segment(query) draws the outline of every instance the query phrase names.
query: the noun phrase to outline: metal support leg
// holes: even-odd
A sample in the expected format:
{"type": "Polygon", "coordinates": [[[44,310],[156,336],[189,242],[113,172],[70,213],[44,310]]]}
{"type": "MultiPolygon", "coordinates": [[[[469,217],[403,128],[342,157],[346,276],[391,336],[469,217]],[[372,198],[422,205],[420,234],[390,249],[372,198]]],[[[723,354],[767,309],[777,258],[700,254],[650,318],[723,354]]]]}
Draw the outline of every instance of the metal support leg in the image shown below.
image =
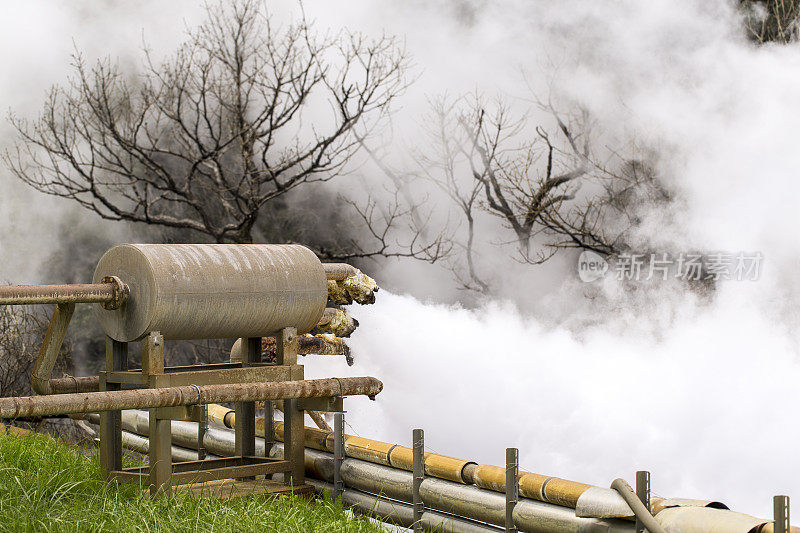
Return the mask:
{"type": "Polygon", "coordinates": [[[206,404],[197,406],[199,410],[198,431],[197,452],[198,456],[198,460],[204,460],[207,456],[207,451],[204,445],[204,441],[205,435],[208,429],[208,409],[206,404]]]}
{"type": "MultiPolygon", "coordinates": [[[[255,402],[237,402],[235,405],[235,454],[238,456],[255,456],[255,402]]],[[[245,367],[255,362],[260,358],[261,338],[254,338],[242,339],[242,346],[243,354],[242,363],[245,367]]]]}
{"type": "Polygon", "coordinates": [[[284,404],[285,456],[291,463],[290,479],[293,486],[296,487],[305,484],[305,466],[304,455],[305,451],[304,420],[304,412],[298,408],[298,399],[285,399],[284,404]]]}
{"type": "Polygon", "coordinates": [[[172,471],[171,438],[171,420],[159,418],[161,409],[155,408],[149,410],[149,437],[150,441],[149,454],[149,482],[150,494],[154,497],[169,493],[172,471]]]}
{"type": "Polygon", "coordinates": [[[413,455],[412,470],[412,493],[413,515],[414,521],[412,527],[414,532],[420,532],[424,531],[422,520],[424,508],[420,493],[420,487],[424,479],[425,472],[424,455],[424,431],[421,429],[414,429],[412,439],[412,451],[413,455]]]}
{"type": "Polygon", "coordinates": [[[274,419],[274,403],[271,401],[265,401],[265,412],[264,416],[265,424],[264,430],[265,446],[265,457],[269,457],[275,442],[274,419]]]}
{"type": "MultiPolygon", "coordinates": [[[[109,480],[109,472],[122,469],[122,434],[121,411],[104,411],[100,413],[100,454],[101,468],[105,479],[109,480]]],[[[128,348],[127,343],[119,342],[107,337],[106,342],[106,371],[127,370],[128,348]]],[[[102,375],[99,384],[99,390],[103,391],[120,390],[120,383],[107,383],[102,375]]]]}
{"type": "Polygon", "coordinates": [[[343,493],[344,487],[341,475],[341,467],[345,456],[344,443],[344,413],[335,413],[334,418],[334,499],[340,499],[343,493]]]}
{"type": "Polygon", "coordinates": [[[790,529],[790,520],[789,497],[784,495],[778,495],[773,498],[774,508],[774,533],[789,533],[790,529]]]}
{"type": "MultiPolygon", "coordinates": [[[[637,496],[647,509],[652,512],[650,504],[650,471],[636,471],[636,492],[637,496]]],[[[642,533],[646,530],[644,525],[637,517],[635,525],[635,529],[636,533],[642,533]]]]}
{"type": "Polygon", "coordinates": [[[506,485],[505,490],[506,494],[505,517],[505,532],[516,533],[518,528],[514,525],[513,512],[515,507],[519,499],[519,454],[517,448],[506,448],[506,485]]]}

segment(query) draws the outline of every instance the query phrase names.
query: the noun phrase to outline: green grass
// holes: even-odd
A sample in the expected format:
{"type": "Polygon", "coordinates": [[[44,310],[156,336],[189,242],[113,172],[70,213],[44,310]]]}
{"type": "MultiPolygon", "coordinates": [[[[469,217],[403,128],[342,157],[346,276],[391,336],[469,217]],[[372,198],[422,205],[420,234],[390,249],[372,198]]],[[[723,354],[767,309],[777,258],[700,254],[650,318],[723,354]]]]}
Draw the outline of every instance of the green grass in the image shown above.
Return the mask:
{"type": "Polygon", "coordinates": [[[129,531],[134,532],[191,531],[238,532],[260,531],[269,532],[377,532],[382,530],[366,520],[346,515],[340,504],[320,499],[313,504],[299,498],[282,497],[270,499],[256,496],[242,497],[228,500],[198,498],[183,494],[154,501],[142,493],[139,486],[108,484],[101,481],[98,455],[70,448],[47,436],[34,434],[23,437],[0,435],[0,531],[129,531]]]}

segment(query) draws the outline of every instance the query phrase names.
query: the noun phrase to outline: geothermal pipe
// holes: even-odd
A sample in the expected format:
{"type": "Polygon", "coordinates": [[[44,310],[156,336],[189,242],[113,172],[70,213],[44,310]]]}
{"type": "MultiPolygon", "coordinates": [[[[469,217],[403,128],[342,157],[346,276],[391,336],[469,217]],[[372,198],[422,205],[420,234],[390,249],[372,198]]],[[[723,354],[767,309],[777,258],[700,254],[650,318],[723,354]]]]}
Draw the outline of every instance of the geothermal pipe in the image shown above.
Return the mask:
{"type": "MultiPolygon", "coordinates": [[[[505,468],[489,465],[479,465],[474,462],[429,452],[425,456],[425,471],[427,475],[463,484],[473,484],[486,489],[505,492],[505,468]]],[[[575,507],[579,498],[591,485],[538,474],[520,472],[520,494],[525,497],[568,507],[575,507]]],[[[412,448],[350,435],[344,435],[346,456],[408,471],[412,470],[412,448]]],[[[323,451],[333,452],[333,432],[319,430],[314,428],[306,428],[306,446],[323,451]]],[[[234,411],[219,405],[208,405],[209,418],[220,425],[231,428],[235,427],[235,415],[234,411]]],[[[633,516],[620,497],[611,490],[592,487],[599,490],[598,496],[609,498],[618,508],[622,507],[627,516],[633,516]]],[[[264,436],[264,419],[259,417],[256,421],[256,433],[264,436]]],[[[276,421],[275,430],[278,439],[282,438],[283,425],[276,421]]]]}
{"type": "Polygon", "coordinates": [[[611,488],[618,492],[633,511],[638,521],[651,533],[666,533],[666,531],[655,519],[647,508],[627,482],[621,478],[617,478],[611,483],[611,488]]]}
{"type": "MultiPolygon", "coordinates": [[[[414,523],[413,511],[410,505],[346,487],[342,495],[343,503],[355,511],[400,526],[409,527],[414,523]]],[[[495,533],[502,530],[430,511],[423,513],[422,522],[428,530],[452,533],[495,533]]],[[[149,451],[149,438],[127,431],[122,431],[122,446],[145,456],[149,451]]],[[[197,451],[172,445],[172,457],[174,461],[190,461],[197,460],[197,451]]],[[[306,483],[312,485],[318,494],[333,493],[333,484],[324,481],[306,478],[306,483]]],[[[283,458],[283,444],[274,444],[272,457],[283,458]]],[[[233,455],[233,444],[231,440],[230,449],[226,455],[233,455]]],[[[263,453],[263,440],[259,439],[261,446],[257,451],[263,453]]],[[[99,417],[95,416],[93,421],[99,424],[99,417]]],[[[210,455],[206,458],[217,458],[217,455],[210,455]]],[[[280,479],[281,475],[277,474],[274,478],[280,479]]],[[[177,435],[173,434],[173,440],[177,435]]]]}
{"type": "Polygon", "coordinates": [[[323,263],[323,267],[326,275],[327,280],[340,281],[344,280],[348,277],[357,273],[359,271],[354,267],[345,263],[323,263]]]}
{"type": "MultiPolygon", "coordinates": [[[[345,498],[345,502],[367,512],[378,510],[372,516],[381,516],[391,523],[394,516],[404,516],[404,503],[411,500],[411,472],[347,457],[341,467],[342,477],[353,499],[345,498]]],[[[663,529],[688,533],[768,532],[772,524],[766,520],[720,508],[721,504],[708,501],[658,498],[653,500],[654,517],[663,529]]],[[[523,532],[568,532],[573,533],[598,532],[633,532],[634,525],[627,521],[580,516],[579,510],[524,498],[514,508],[514,524],[523,532]]],[[[505,498],[496,492],[435,478],[425,478],[421,487],[421,495],[426,506],[451,514],[467,513],[468,518],[488,523],[503,524],[505,498]]],[[[329,482],[333,479],[333,454],[306,448],[305,456],[307,476],[329,482]]],[[[234,432],[221,428],[210,428],[203,439],[206,449],[220,456],[235,455],[234,432]]],[[[172,421],[173,443],[188,448],[197,447],[197,424],[192,422],[172,421]]],[[[123,412],[122,424],[127,431],[146,435],[149,431],[148,412],[123,412]]],[[[271,456],[282,457],[283,448],[281,443],[272,444],[271,456]]],[[[264,438],[256,440],[256,455],[265,455],[264,438]]],[[[592,490],[608,490],[621,499],[613,490],[592,486],[592,490]]],[[[99,415],[89,415],[89,420],[98,423],[99,415]]],[[[456,518],[433,512],[432,517],[456,518]]],[[[314,483],[317,488],[328,488],[327,484],[314,483]]],[[[800,528],[792,527],[790,533],[800,533],[800,528]]],[[[475,522],[460,521],[471,526],[475,522]]],[[[306,427],[306,433],[315,430],[306,427]]],[[[456,527],[451,531],[464,531],[456,527]]]]}
{"type": "Polygon", "coordinates": [[[108,309],[116,309],[124,303],[129,293],[128,287],[117,278],[109,277],[98,283],[88,284],[34,285],[0,286],[0,305],[56,304],[96,303],[105,304],[108,309]]]}
{"type": "MultiPolygon", "coordinates": [[[[443,519],[450,519],[444,531],[498,531],[488,524],[505,525],[505,497],[495,492],[444,480],[427,477],[422,483],[420,491],[431,526],[442,523],[443,519]],[[446,515],[460,515],[463,519],[446,515]]],[[[382,517],[400,525],[410,526],[414,517],[406,509],[411,499],[411,472],[345,457],[341,470],[343,480],[352,498],[344,498],[346,504],[355,506],[365,512],[382,517]]],[[[514,523],[523,532],[567,532],[571,533],[598,532],[611,533],[632,532],[635,526],[630,522],[577,517],[573,509],[522,498],[514,509],[514,523]]],[[[311,449],[305,449],[305,463],[307,475],[326,482],[333,481],[333,454],[311,449]]],[[[233,431],[221,428],[209,428],[202,444],[210,452],[220,456],[235,455],[235,439],[233,431]]],[[[172,443],[181,447],[197,448],[197,422],[172,421],[172,443]]],[[[122,424],[126,432],[149,434],[148,412],[123,412],[122,424]]],[[[283,456],[283,444],[277,443],[271,447],[270,455],[279,458],[283,456]]],[[[257,438],[255,454],[261,456],[265,454],[264,439],[257,438]]],[[[89,420],[95,423],[99,422],[98,415],[89,415],[89,420]]],[[[317,488],[328,488],[326,483],[317,488]]],[[[135,443],[140,450],[141,443],[135,443]]]]}
{"type": "Polygon", "coordinates": [[[374,377],[349,377],[277,382],[206,385],[194,385],[156,389],[142,389],[42,396],[0,398],[0,418],[30,417],[129,409],[139,409],[222,402],[239,402],[317,397],[359,395],[374,396],[382,390],[382,383],[374,377]]]}

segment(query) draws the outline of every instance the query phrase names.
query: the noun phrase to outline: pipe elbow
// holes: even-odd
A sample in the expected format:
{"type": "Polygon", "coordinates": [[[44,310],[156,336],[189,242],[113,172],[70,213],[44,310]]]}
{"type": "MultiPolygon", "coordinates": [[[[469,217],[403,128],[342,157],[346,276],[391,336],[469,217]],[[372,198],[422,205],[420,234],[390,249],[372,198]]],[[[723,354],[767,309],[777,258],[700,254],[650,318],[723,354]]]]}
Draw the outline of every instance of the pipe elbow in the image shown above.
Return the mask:
{"type": "Polygon", "coordinates": [[[31,385],[33,389],[37,394],[44,395],[49,395],[53,394],[53,392],[49,378],[41,378],[35,374],[31,374],[31,385]]]}

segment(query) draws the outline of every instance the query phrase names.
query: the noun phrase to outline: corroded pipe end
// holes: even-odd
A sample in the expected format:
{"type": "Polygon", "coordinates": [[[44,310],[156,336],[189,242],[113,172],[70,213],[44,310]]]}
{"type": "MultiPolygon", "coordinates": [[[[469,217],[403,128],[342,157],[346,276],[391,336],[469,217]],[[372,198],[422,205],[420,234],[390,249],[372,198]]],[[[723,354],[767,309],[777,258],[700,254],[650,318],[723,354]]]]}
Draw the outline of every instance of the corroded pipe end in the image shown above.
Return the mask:
{"type": "Polygon", "coordinates": [[[359,271],[354,267],[345,263],[323,263],[323,267],[325,271],[326,277],[329,280],[341,281],[354,274],[359,271]]]}

